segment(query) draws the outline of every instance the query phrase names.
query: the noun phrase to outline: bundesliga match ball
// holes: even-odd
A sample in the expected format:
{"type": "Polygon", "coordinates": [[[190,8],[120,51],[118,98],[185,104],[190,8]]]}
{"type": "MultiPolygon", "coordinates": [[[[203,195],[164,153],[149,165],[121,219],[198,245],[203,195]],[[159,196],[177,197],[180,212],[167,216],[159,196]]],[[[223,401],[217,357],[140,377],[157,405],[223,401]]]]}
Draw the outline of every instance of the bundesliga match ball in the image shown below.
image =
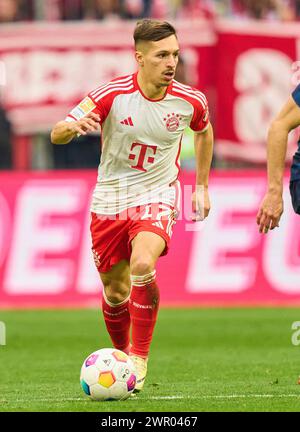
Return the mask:
{"type": "Polygon", "coordinates": [[[118,349],[105,348],[94,352],[87,357],[83,363],[80,376],[80,382],[83,390],[92,399],[97,401],[116,400],[124,400],[128,398],[134,390],[136,382],[136,377],[133,364],[128,355],[118,349]]]}

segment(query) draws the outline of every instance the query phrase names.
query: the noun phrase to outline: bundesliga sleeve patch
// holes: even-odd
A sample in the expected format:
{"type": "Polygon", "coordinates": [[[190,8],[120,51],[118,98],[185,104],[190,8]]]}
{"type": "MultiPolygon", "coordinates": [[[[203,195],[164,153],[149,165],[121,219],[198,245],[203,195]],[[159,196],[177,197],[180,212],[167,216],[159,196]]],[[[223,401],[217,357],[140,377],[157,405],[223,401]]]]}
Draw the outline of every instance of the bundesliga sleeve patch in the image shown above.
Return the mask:
{"type": "Polygon", "coordinates": [[[83,117],[92,111],[96,106],[92,99],[88,97],[87,97],[81,101],[79,105],[78,105],[70,112],[71,116],[72,116],[77,120],[81,119],[83,117]]]}

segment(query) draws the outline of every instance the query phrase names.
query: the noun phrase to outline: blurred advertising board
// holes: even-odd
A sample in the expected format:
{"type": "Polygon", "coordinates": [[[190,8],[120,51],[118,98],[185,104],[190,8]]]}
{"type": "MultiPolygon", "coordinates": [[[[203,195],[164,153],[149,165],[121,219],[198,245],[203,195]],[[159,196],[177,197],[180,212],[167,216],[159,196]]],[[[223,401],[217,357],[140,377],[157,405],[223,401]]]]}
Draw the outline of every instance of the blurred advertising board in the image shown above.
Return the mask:
{"type": "MultiPolygon", "coordinates": [[[[265,174],[260,172],[212,172],[210,184],[211,211],[208,218],[203,222],[194,223],[189,220],[191,195],[195,179],[194,175],[183,171],[181,175],[182,193],[182,204],[179,218],[175,226],[168,255],[159,259],[157,267],[158,280],[161,291],[161,302],[163,306],[232,305],[300,305],[300,218],[293,213],[289,199],[286,178],[285,197],[285,210],[279,228],[264,235],[258,233],[256,214],[265,190],[265,174]]],[[[92,258],[89,228],[90,219],[89,203],[97,175],[93,172],[79,171],[29,174],[0,173],[0,307],[78,307],[99,305],[102,286],[92,258]]]]}
{"type": "MultiPolygon", "coordinates": [[[[300,23],[241,22],[224,20],[216,21],[189,21],[175,22],[181,47],[181,54],[184,62],[177,80],[197,87],[207,95],[211,111],[211,117],[215,130],[217,154],[223,158],[238,159],[261,163],[265,160],[265,143],[268,126],[298,82],[300,67],[299,43],[300,23]]],[[[88,92],[114,78],[135,72],[136,68],[133,49],[133,35],[134,22],[116,21],[103,23],[96,22],[74,23],[32,23],[0,26],[0,86],[1,98],[18,135],[49,131],[55,122],[64,119],[69,110],[81,100],[88,92]]],[[[294,151],[298,132],[290,134],[288,160],[294,151]]]]}
{"type": "MultiPolygon", "coordinates": [[[[217,153],[224,158],[241,159],[253,162],[264,162],[266,158],[266,141],[268,128],[271,122],[279,112],[293,90],[300,81],[300,44],[300,27],[299,23],[245,22],[220,21],[217,26],[218,42],[217,69],[218,69],[216,86],[217,92],[216,117],[217,133],[217,153]]],[[[298,128],[289,135],[288,158],[289,160],[294,152],[299,133],[298,128]]]]}
{"type": "MultiPolygon", "coordinates": [[[[0,75],[2,69],[3,85],[1,89],[3,101],[18,134],[39,132],[51,129],[54,123],[65,118],[70,109],[80,101],[87,93],[114,78],[136,72],[136,64],[133,48],[134,22],[118,21],[102,23],[93,22],[85,23],[42,23],[10,25],[0,25],[0,75]]],[[[177,27],[183,53],[185,79],[192,84],[206,88],[212,87],[213,73],[213,55],[216,39],[215,33],[204,20],[195,24],[188,22],[178,23],[177,27]],[[205,66],[200,77],[198,72],[200,60],[205,66]]]]}

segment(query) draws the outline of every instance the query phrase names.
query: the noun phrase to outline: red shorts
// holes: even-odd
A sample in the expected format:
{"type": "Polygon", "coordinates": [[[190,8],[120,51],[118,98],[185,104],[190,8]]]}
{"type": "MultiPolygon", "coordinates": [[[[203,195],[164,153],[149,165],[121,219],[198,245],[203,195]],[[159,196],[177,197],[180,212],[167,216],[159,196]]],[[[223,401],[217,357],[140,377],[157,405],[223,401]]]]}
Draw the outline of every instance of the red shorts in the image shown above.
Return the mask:
{"type": "Polygon", "coordinates": [[[164,239],[166,244],[161,256],[166,255],[168,251],[169,242],[172,235],[172,230],[173,226],[176,222],[177,211],[172,207],[166,204],[158,203],[153,203],[130,208],[116,215],[103,215],[91,213],[92,219],[91,223],[92,249],[96,266],[99,272],[108,272],[114,264],[123,259],[130,260],[131,250],[131,242],[136,235],[140,232],[145,231],[156,233],[164,239]]]}

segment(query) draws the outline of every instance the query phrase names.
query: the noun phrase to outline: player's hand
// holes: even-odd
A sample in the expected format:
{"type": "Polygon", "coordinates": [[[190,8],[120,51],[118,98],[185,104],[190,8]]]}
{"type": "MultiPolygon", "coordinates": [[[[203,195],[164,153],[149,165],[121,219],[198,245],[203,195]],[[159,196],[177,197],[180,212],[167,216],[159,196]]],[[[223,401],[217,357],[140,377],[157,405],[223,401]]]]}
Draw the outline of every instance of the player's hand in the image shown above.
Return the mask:
{"type": "Polygon", "coordinates": [[[71,131],[78,136],[81,135],[87,135],[88,132],[92,132],[96,131],[100,129],[100,117],[98,114],[91,112],[81,119],[75,122],[70,122],[69,125],[70,131],[71,131]]]}
{"type": "Polygon", "coordinates": [[[194,214],[191,219],[195,222],[198,221],[202,221],[208,216],[210,209],[210,201],[209,197],[208,190],[206,187],[198,186],[196,184],[196,190],[192,195],[192,205],[194,214]]]}
{"type": "Polygon", "coordinates": [[[272,230],[279,226],[279,221],[283,212],[283,203],[282,194],[279,192],[274,193],[268,192],[263,199],[256,217],[257,223],[259,226],[259,232],[267,234],[269,229],[272,230]]]}

